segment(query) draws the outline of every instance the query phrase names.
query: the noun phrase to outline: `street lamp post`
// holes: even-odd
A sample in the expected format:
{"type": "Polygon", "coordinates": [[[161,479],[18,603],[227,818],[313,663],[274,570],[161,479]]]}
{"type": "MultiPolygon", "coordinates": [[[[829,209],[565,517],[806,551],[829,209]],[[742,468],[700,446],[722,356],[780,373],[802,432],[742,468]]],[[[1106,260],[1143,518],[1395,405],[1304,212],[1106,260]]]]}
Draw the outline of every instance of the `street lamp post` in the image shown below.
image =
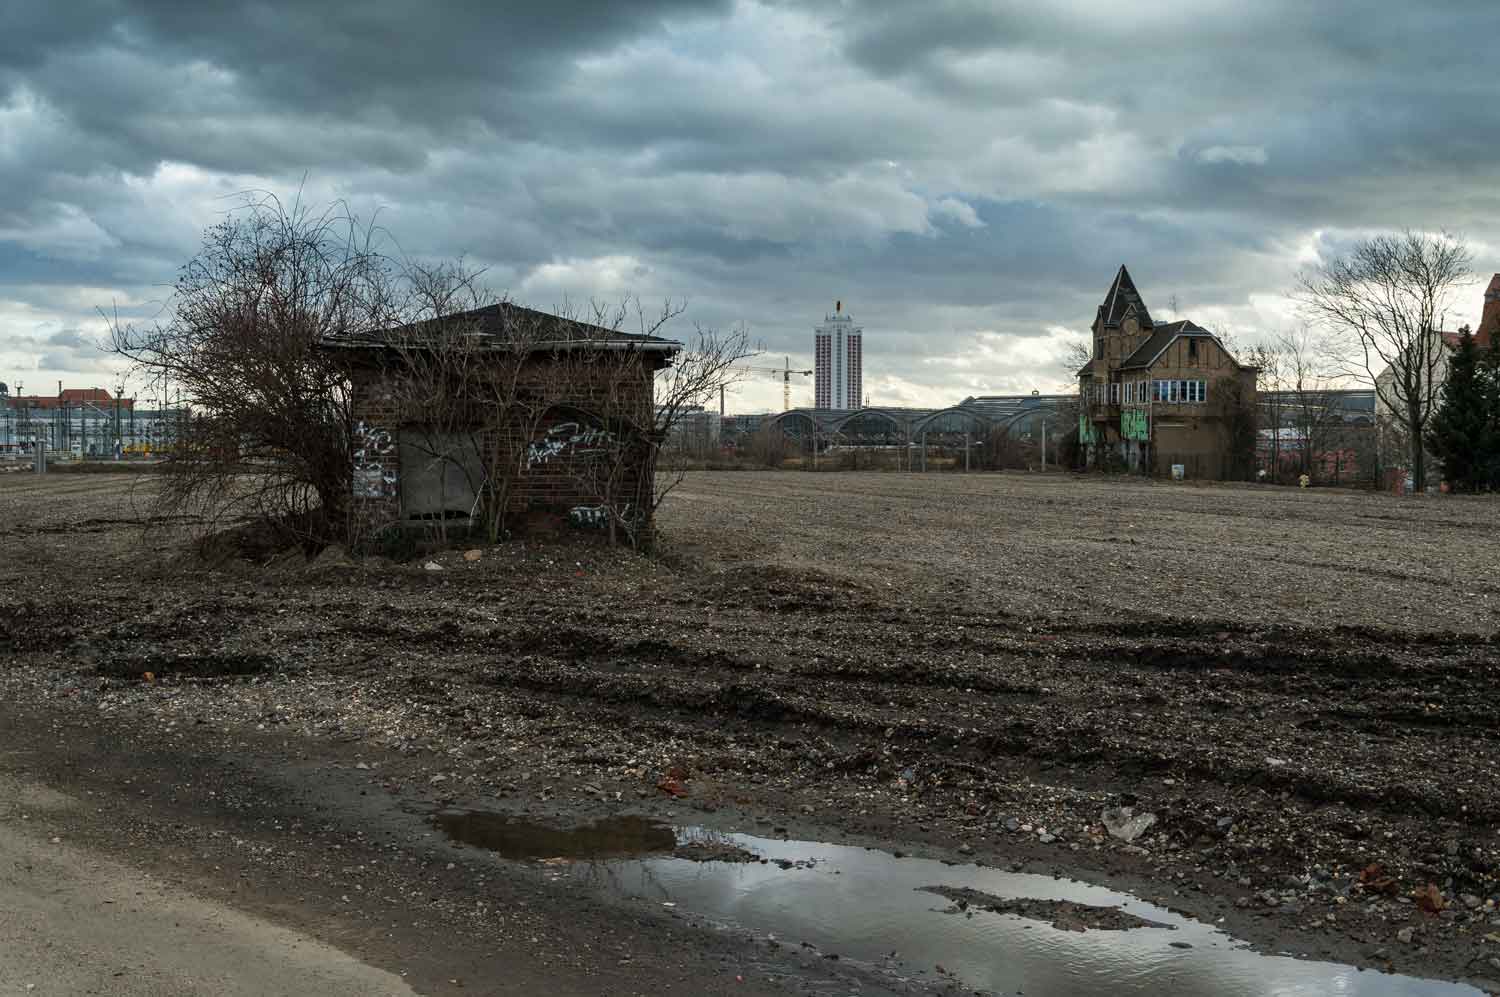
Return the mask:
{"type": "MultiPolygon", "coordinates": [[[[1043,414],[1041,422],[1041,458],[1040,465],[1042,471],[1045,471],[1047,463],[1046,452],[1046,418],[1043,414]]],[[[1031,393],[1034,398],[1038,399],[1039,406],[1039,389],[1033,389],[1031,393]]]]}
{"type": "Polygon", "coordinates": [[[123,457],[123,443],[121,435],[120,407],[123,397],[124,385],[122,381],[117,384],[113,414],[113,443],[112,448],[114,459],[118,460],[123,457]]]}

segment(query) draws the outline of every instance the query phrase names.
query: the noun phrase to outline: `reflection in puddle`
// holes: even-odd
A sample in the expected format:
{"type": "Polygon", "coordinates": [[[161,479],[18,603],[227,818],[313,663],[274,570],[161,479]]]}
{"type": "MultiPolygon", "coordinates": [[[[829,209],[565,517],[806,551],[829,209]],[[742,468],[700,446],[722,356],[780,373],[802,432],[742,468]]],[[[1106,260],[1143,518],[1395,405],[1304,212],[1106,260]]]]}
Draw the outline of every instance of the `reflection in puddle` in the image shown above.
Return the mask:
{"type": "Polygon", "coordinates": [[[678,912],[729,925],[810,952],[860,961],[885,976],[932,982],[957,980],[990,993],[1053,995],[1171,994],[1186,997],[1295,997],[1334,994],[1368,997],[1479,995],[1472,987],[1358,970],[1350,966],[1259,955],[1214,928],[1122,893],[1080,882],[909,858],[863,848],[680,828],[640,818],[616,818],[573,830],[553,829],[495,814],[446,810],[433,818],[452,838],[518,860],[568,859],[564,864],[547,863],[547,875],[590,883],[614,893],[674,905],[678,912]],[[1062,911],[1117,909],[1137,930],[1082,930],[1076,922],[1049,923],[1000,898],[1029,898],[1062,911]],[[982,894],[994,902],[957,904],[982,894]],[[715,861],[715,849],[741,861],[715,861]]]}
{"type": "Polygon", "coordinates": [[[1065,900],[1028,897],[1003,898],[968,888],[934,885],[919,888],[952,901],[945,913],[987,912],[1008,914],[1049,923],[1052,927],[1072,931],[1105,930],[1123,931],[1141,928],[1176,930],[1175,926],[1147,919],[1114,905],[1100,906],[1065,900]]]}
{"type": "Polygon", "coordinates": [[[656,853],[671,854],[677,846],[677,836],[669,825],[639,817],[625,816],[602,820],[591,825],[567,830],[547,827],[501,814],[480,811],[446,810],[434,814],[433,821],[453,840],[492,851],[504,858],[515,860],[562,858],[578,860],[602,860],[637,857],[656,853]]]}

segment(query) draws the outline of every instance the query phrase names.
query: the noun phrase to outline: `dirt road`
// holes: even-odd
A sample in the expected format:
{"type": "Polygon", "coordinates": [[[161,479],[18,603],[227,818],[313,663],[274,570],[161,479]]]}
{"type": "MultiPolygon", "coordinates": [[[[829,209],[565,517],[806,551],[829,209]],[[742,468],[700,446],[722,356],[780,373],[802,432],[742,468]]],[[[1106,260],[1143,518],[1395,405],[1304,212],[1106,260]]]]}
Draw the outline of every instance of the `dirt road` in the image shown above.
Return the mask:
{"type": "MultiPolygon", "coordinates": [[[[1453,978],[1500,974],[1500,834],[1497,621],[1500,557],[1490,542],[1493,502],[993,476],[723,474],[690,476],[663,513],[669,548],[654,561],[578,545],[508,543],[472,563],[453,553],[433,558],[439,569],[338,559],[207,570],[184,561],[170,522],[144,535],[119,489],[98,481],[0,482],[10,519],[0,533],[0,580],[6,587],[0,696],[81,725],[133,731],[157,751],[257,743],[267,762],[366,757],[353,786],[433,806],[482,804],[567,824],[627,810],[727,827],[765,822],[806,838],[862,842],[938,858],[968,858],[1108,882],[1224,925],[1269,948],[1453,978]],[[1102,811],[1123,804],[1157,818],[1133,843],[1106,833],[1102,811]],[[657,788],[675,771],[687,795],[679,800],[657,788]]],[[[660,937],[652,921],[631,944],[660,937]]]]}
{"type": "Polygon", "coordinates": [[[206,901],[88,849],[76,847],[59,836],[45,837],[44,825],[59,829],[76,822],[83,804],[75,798],[7,776],[0,776],[0,981],[0,993],[71,994],[113,994],[122,997],[215,994],[293,997],[314,992],[332,997],[410,997],[415,993],[396,975],[370,967],[319,941],[219,903],[206,901]]]}
{"type": "Polygon", "coordinates": [[[404,791],[369,773],[393,759],[346,742],[315,742],[289,732],[233,732],[197,723],[182,731],[132,718],[88,717],[45,702],[24,705],[0,700],[0,994],[111,995],[325,994],[694,995],[724,990],[753,995],[799,993],[827,982],[830,976],[767,963],[751,941],[706,936],[648,904],[635,909],[605,902],[589,890],[506,873],[482,853],[449,844],[426,820],[427,786],[404,791]]]}

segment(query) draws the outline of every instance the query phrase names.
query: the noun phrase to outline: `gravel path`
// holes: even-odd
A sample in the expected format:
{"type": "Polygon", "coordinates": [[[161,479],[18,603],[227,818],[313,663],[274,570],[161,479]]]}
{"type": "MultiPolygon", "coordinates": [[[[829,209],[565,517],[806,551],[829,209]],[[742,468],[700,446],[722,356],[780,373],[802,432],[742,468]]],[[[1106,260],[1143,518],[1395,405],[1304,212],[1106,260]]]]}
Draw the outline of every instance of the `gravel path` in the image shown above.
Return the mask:
{"type": "Polygon", "coordinates": [[[118,997],[191,997],[209,993],[231,997],[290,997],[314,993],[330,997],[414,997],[415,992],[397,975],[372,968],[317,940],[191,894],[56,836],[46,837],[41,826],[76,821],[80,802],[0,773],[0,895],[6,899],[0,913],[0,993],[71,994],[109,994],[118,997]]]}

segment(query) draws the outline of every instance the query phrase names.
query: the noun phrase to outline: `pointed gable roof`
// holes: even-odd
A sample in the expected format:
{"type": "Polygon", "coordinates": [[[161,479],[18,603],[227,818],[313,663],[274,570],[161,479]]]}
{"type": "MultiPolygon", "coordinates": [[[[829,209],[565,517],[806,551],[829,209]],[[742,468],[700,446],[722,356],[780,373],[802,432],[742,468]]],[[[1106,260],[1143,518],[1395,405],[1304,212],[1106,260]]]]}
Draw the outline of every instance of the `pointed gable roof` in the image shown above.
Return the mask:
{"type": "Polygon", "coordinates": [[[1181,320],[1155,326],[1151,336],[1122,362],[1119,369],[1148,368],[1176,339],[1184,337],[1201,338],[1217,342],[1217,338],[1208,330],[1188,320],[1181,320]]]}
{"type": "Polygon", "coordinates": [[[1103,328],[1115,328],[1120,326],[1125,318],[1134,315],[1143,328],[1151,328],[1153,323],[1141,296],[1126,268],[1122,263],[1098,311],[1097,323],[1102,323],[1103,328]]]}
{"type": "Polygon", "coordinates": [[[1476,343],[1482,347],[1488,346],[1492,339],[1500,335],[1500,273],[1495,273],[1485,292],[1481,319],[1474,332],[1476,343]]]}

